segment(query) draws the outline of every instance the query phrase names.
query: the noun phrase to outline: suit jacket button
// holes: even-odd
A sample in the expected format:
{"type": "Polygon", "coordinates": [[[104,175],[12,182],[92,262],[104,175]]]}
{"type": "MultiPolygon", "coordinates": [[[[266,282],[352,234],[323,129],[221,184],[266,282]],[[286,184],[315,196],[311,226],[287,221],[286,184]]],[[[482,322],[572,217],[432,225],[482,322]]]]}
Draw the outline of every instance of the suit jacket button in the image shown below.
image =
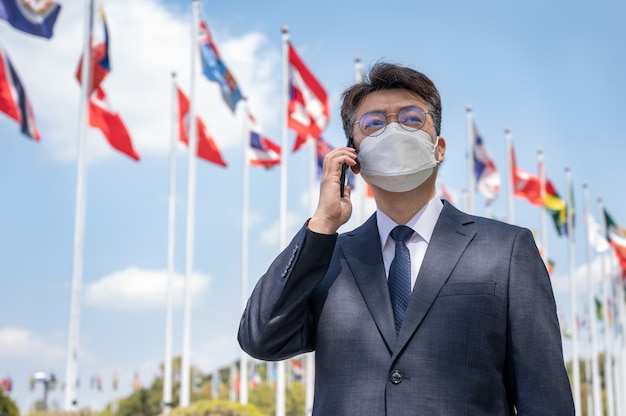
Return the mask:
{"type": "Polygon", "coordinates": [[[402,382],[403,378],[403,377],[402,373],[398,370],[397,369],[393,371],[390,376],[390,381],[394,384],[399,384],[402,382]]]}

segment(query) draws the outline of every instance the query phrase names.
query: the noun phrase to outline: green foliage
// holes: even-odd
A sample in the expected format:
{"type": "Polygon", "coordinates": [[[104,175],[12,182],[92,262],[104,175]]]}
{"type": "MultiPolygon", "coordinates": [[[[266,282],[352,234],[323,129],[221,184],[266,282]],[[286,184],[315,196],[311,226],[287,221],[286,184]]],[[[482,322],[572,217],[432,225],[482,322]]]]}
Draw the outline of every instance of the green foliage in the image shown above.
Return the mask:
{"type": "Polygon", "coordinates": [[[262,382],[257,386],[249,390],[249,402],[258,408],[262,413],[269,415],[276,415],[275,389],[267,382],[262,382]]]}
{"type": "Polygon", "coordinates": [[[15,403],[9,396],[5,394],[4,390],[0,387],[0,415],[5,416],[18,416],[20,415],[18,407],[15,403]]]}
{"type": "Polygon", "coordinates": [[[171,416],[267,416],[266,414],[262,413],[252,405],[244,405],[233,402],[218,400],[204,400],[193,403],[188,407],[182,408],[175,408],[170,413],[171,416]]]}
{"type": "Polygon", "coordinates": [[[304,416],[305,414],[306,393],[305,388],[301,382],[295,382],[287,387],[286,394],[286,416],[304,416]]]}
{"type": "Polygon", "coordinates": [[[51,410],[41,410],[28,413],[27,416],[100,416],[100,413],[89,409],[80,409],[82,410],[73,411],[51,410]]]}

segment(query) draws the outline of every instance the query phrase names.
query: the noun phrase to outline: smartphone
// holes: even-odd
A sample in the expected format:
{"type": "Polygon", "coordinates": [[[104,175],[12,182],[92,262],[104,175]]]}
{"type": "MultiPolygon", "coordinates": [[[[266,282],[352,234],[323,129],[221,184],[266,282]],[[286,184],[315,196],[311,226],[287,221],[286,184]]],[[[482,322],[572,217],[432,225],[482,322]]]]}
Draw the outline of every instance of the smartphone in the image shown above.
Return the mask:
{"type": "MultiPolygon", "coordinates": [[[[344,163],[342,166],[341,174],[340,179],[340,197],[344,198],[345,192],[345,185],[346,185],[349,173],[348,170],[348,165],[344,163]]],[[[349,137],[347,144],[348,147],[355,148],[354,146],[353,139],[349,137]]]]}

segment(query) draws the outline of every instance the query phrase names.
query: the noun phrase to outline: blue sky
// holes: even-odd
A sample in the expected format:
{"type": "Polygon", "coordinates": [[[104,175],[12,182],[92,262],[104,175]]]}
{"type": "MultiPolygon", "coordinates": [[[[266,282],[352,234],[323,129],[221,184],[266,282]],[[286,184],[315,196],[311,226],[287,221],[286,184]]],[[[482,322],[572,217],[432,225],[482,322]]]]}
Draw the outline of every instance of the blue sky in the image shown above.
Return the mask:
{"type": "MultiPolygon", "coordinates": [[[[596,201],[600,197],[617,222],[626,226],[626,198],[620,187],[625,149],[622,104],[626,93],[624,40],[626,36],[626,4],[615,0],[574,5],[566,0],[513,2],[483,1],[407,2],[287,2],[201,2],[205,19],[224,58],[248,98],[251,111],[270,139],[281,142],[281,27],[287,24],[294,47],[329,93],[332,119],[323,137],[335,146],[345,143],[339,116],[339,94],[354,81],[354,58],[360,55],[365,69],[380,59],[408,65],[428,74],[440,89],[443,103],[442,135],[449,146],[439,179],[459,196],[467,185],[466,140],[466,105],[473,106],[475,122],[503,178],[506,167],[504,128],[511,128],[519,166],[536,173],[538,147],[544,150],[547,175],[562,195],[566,194],[564,168],[571,168],[577,212],[583,209],[582,183],[589,184],[592,213],[599,219],[596,201]]],[[[80,330],[79,405],[100,408],[113,397],[130,394],[134,372],[149,386],[164,358],[165,274],[167,259],[168,177],[172,103],[170,73],[175,70],[180,87],[189,92],[191,2],[146,0],[107,0],[104,4],[110,32],[112,71],[103,84],[111,104],[124,118],[141,159],[139,164],[111,149],[97,130],[89,129],[83,287],[80,330]],[[103,392],[89,390],[89,379],[96,374],[103,379],[103,392]],[[113,373],[119,376],[120,390],[111,391],[113,373]]],[[[75,197],[79,89],[73,77],[82,46],[83,2],[60,1],[63,7],[51,41],[27,35],[0,21],[0,37],[31,98],[42,139],[37,144],[20,135],[16,122],[0,114],[0,193],[4,195],[0,215],[0,378],[10,376],[14,382],[14,396],[24,411],[41,396],[41,386],[30,393],[27,380],[36,371],[51,371],[63,380],[68,329],[75,197]]],[[[217,87],[199,76],[197,86],[198,110],[230,165],[226,169],[198,160],[191,362],[207,372],[236,360],[240,354],[235,335],[241,310],[242,107],[234,116],[221,99],[217,87]]],[[[251,167],[249,283],[251,287],[279,251],[279,169],[267,171],[251,167]]],[[[174,319],[174,354],[180,355],[182,340],[181,297],[185,257],[186,151],[180,146],[177,155],[177,236],[176,241],[177,307],[174,319]]],[[[288,188],[289,236],[310,216],[307,188],[307,148],[289,156],[288,188]]],[[[549,252],[556,264],[553,280],[560,312],[569,314],[567,244],[549,228],[549,252]]],[[[539,210],[518,198],[515,202],[515,223],[539,230],[539,210]]],[[[580,215],[577,222],[575,266],[585,270],[585,237],[580,215]]],[[[506,216],[506,183],[491,209],[498,218],[506,216]]],[[[484,216],[484,198],[477,195],[475,212],[484,216]]],[[[60,389],[50,393],[50,402],[64,403],[60,389]]]]}

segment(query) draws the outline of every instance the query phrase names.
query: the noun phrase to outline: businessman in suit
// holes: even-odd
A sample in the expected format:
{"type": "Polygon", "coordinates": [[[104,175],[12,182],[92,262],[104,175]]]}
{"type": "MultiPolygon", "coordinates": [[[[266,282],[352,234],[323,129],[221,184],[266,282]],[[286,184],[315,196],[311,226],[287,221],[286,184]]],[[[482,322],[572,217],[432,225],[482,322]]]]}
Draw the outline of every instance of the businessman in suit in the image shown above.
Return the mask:
{"type": "Polygon", "coordinates": [[[436,197],[435,186],[438,164],[443,161],[447,142],[440,136],[441,116],[440,95],[431,80],[414,69],[387,63],[374,64],[365,82],[353,85],[343,93],[341,115],[349,146],[337,148],[325,156],[318,208],[257,283],[241,319],[238,335],[240,346],[253,357],[265,360],[280,360],[315,350],[315,384],[313,415],[422,415],[426,416],[489,415],[574,415],[574,405],[563,359],[560,332],[550,279],[529,230],[462,212],[436,197]],[[337,235],[338,228],[347,222],[352,212],[349,186],[342,190],[343,165],[362,175],[373,191],[378,210],[356,230],[337,235]]]}

